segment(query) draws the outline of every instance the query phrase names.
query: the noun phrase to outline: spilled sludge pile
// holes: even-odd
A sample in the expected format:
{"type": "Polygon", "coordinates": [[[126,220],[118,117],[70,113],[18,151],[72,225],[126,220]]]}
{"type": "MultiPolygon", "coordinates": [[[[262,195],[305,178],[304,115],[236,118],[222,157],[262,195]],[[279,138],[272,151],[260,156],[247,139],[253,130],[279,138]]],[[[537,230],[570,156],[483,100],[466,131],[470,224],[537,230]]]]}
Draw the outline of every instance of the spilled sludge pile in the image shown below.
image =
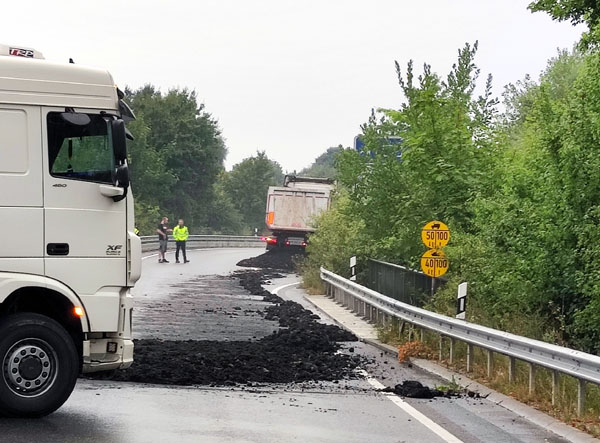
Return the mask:
{"type": "Polygon", "coordinates": [[[221,385],[248,384],[265,382],[278,383],[337,380],[354,376],[354,370],[360,363],[360,357],[336,352],[340,349],[339,342],[356,340],[355,336],[333,325],[325,325],[316,321],[316,316],[294,302],[286,301],[264,290],[261,285],[267,275],[261,271],[245,271],[237,275],[241,285],[254,295],[262,295],[268,303],[264,311],[265,319],[278,320],[281,329],[261,339],[254,341],[170,340],[144,339],[135,341],[135,361],[131,368],[110,375],[111,380],[178,385],[221,385]]]}
{"type": "Polygon", "coordinates": [[[267,251],[258,256],[242,260],[236,264],[239,266],[246,267],[251,267],[267,269],[273,269],[291,272],[295,271],[295,261],[304,255],[304,251],[302,250],[291,248],[278,248],[267,251]]]}

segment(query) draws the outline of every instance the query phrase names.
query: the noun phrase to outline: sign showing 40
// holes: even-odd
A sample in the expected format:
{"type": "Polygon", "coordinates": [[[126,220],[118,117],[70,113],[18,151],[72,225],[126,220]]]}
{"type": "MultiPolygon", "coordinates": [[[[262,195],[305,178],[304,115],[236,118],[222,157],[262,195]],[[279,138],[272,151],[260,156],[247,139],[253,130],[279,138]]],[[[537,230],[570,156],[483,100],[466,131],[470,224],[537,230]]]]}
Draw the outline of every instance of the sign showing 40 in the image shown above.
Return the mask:
{"type": "Polygon", "coordinates": [[[421,259],[421,268],[425,274],[431,277],[439,277],[443,275],[448,271],[449,265],[449,261],[446,256],[442,250],[435,249],[431,249],[424,253],[421,259]]]}

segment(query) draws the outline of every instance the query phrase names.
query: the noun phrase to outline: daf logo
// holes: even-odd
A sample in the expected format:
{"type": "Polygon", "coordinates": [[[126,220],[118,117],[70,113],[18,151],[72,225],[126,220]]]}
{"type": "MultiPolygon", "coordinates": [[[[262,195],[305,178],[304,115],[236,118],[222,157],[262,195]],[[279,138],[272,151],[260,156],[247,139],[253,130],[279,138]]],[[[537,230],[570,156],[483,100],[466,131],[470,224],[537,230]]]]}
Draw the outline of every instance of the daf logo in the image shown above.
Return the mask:
{"type": "Polygon", "coordinates": [[[106,255],[109,256],[120,256],[121,254],[122,249],[122,245],[118,244],[120,245],[108,245],[106,251],[106,255]]]}

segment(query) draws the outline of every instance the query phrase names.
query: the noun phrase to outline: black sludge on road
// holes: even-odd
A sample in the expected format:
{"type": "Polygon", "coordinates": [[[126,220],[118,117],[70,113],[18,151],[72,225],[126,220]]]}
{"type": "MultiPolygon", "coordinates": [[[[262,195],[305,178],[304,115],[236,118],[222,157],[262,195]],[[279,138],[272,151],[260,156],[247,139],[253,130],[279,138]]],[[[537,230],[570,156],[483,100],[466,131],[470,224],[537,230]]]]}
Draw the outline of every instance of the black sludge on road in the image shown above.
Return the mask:
{"type": "Polygon", "coordinates": [[[280,270],[290,272],[296,271],[296,261],[304,256],[304,251],[294,248],[276,248],[268,251],[258,256],[242,260],[237,263],[237,266],[280,270]]]}
{"type": "MultiPolygon", "coordinates": [[[[315,321],[318,317],[295,302],[285,301],[263,289],[261,284],[268,277],[275,277],[262,271],[244,271],[235,275],[251,294],[263,296],[266,306],[263,311],[265,319],[279,321],[280,328],[273,333],[257,340],[236,341],[139,339],[135,341],[135,360],[131,368],[111,374],[110,380],[176,385],[225,385],[263,383],[285,383],[315,381],[332,381],[348,378],[356,378],[355,370],[361,362],[360,357],[339,352],[340,342],[355,341],[355,336],[334,325],[326,325],[315,321]]],[[[94,376],[101,379],[106,376],[94,376]]]]}

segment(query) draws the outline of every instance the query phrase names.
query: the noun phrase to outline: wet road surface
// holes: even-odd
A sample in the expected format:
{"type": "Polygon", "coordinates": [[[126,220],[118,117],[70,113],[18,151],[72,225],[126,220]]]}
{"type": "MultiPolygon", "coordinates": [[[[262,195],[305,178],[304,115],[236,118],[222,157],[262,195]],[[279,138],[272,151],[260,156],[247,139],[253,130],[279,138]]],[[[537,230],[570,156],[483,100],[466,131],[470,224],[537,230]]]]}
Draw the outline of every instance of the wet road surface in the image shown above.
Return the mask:
{"type": "MultiPolygon", "coordinates": [[[[80,379],[72,396],[60,410],[48,417],[38,420],[0,419],[0,442],[227,442],[428,442],[451,441],[478,442],[559,442],[564,441],[491,402],[466,398],[425,400],[391,398],[375,390],[368,379],[281,385],[258,384],[250,388],[172,387],[80,379]]],[[[277,324],[263,319],[256,313],[265,303],[248,296],[225,276],[235,270],[237,261],[263,252],[258,248],[191,251],[189,264],[157,264],[155,256],[145,259],[143,278],[135,289],[136,300],[135,325],[137,337],[213,339],[251,339],[277,328],[277,324]],[[199,296],[192,298],[185,294],[191,289],[199,296]]],[[[405,379],[416,379],[430,386],[447,383],[435,377],[401,364],[368,345],[353,343],[344,346],[373,360],[363,368],[378,382],[391,386],[405,379]]],[[[301,290],[292,285],[278,291],[281,297],[304,303],[301,290]]],[[[273,281],[272,288],[290,285],[298,280],[294,275],[273,281]]]]}

